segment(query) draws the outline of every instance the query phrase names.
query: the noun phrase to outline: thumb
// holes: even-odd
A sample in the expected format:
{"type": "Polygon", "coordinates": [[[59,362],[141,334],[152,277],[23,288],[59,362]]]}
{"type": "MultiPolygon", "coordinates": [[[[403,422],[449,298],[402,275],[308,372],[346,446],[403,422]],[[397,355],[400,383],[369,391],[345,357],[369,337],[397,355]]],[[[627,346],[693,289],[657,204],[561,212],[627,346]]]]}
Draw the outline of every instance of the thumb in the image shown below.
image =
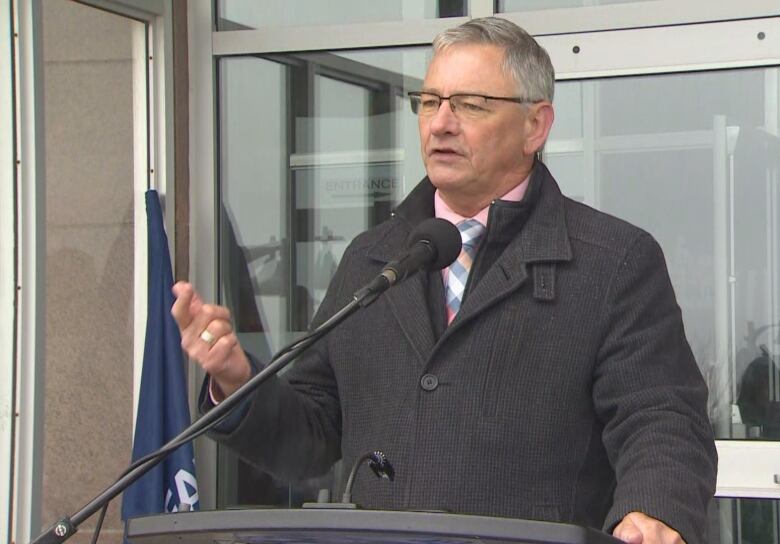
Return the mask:
{"type": "Polygon", "coordinates": [[[612,535],[629,544],[641,544],[643,541],[643,536],[640,530],[634,522],[629,517],[625,517],[615,528],[612,535]]]}
{"type": "Polygon", "coordinates": [[[172,288],[172,292],[175,298],[171,311],[171,313],[176,321],[180,329],[186,328],[190,323],[192,319],[192,315],[190,308],[193,297],[193,291],[192,287],[189,283],[180,281],[175,284],[172,288]]]}
{"type": "Polygon", "coordinates": [[[199,313],[204,303],[201,297],[197,291],[193,287],[192,293],[192,297],[190,301],[189,306],[190,314],[194,316],[199,313]]]}

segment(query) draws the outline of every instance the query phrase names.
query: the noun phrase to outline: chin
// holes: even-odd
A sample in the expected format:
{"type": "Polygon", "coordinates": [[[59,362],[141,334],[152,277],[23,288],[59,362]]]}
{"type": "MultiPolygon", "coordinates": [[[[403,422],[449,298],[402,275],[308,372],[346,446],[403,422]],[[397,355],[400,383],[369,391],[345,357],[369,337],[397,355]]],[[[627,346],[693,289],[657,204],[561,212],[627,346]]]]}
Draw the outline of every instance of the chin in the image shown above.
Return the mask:
{"type": "Polygon", "coordinates": [[[453,189],[463,185],[467,182],[460,172],[453,172],[449,170],[444,170],[436,168],[432,168],[427,173],[428,176],[432,183],[436,188],[444,190],[449,189],[453,189]]]}
{"type": "Polygon", "coordinates": [[[432,183],[437,189],[445,191],[449,190],[453,190],[463,185],[463,180],[461,179],[453,178],[445,176],[438,176],[427,174],[432,183]]]}

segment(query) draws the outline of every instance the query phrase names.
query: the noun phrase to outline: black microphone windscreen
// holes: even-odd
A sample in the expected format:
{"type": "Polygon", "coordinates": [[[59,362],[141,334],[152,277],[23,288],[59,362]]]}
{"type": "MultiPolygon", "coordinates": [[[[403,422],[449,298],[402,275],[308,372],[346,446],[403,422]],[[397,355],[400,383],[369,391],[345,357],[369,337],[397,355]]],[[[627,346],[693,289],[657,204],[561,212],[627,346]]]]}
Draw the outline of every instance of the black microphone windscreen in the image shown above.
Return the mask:
{"type": "Polygon", "coordinates": [[[421,222],[412,232],[408,240],[408,246],[412,246],[419,241],[429,241],[436,253],[435,259],[424,267],[427,270],[440,270],[452,264],[461,252],[462,246],[462,240],[459,230],[449,221],[439,218],[430,218],[421,222]]]}

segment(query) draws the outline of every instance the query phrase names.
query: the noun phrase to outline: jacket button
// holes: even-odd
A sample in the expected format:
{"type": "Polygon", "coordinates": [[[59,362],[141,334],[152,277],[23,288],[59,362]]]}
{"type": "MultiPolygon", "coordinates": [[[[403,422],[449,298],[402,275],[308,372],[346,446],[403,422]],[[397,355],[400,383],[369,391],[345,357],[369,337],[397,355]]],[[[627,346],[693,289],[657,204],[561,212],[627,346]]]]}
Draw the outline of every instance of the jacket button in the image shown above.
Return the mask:
{"type": "Polygon", "coordinates": [[[421,379],[421,386],[424,390],[428,391],[432,391],[438,387],[438,379],[435,375],[431,374],[425,374],[421,379]]]}

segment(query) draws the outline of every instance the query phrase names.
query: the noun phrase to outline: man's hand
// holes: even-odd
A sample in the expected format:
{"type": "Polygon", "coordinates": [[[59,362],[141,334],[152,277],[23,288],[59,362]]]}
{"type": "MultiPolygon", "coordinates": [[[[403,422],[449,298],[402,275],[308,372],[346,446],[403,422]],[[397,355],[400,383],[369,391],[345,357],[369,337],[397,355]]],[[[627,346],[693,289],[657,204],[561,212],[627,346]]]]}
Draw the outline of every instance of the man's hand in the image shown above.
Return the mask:
{"type": "Polygon", "coordinates": [[[251,366],[232,328],[230,311],[222,306],[205,304],[189,282],[177,282],[172,289],[175,299],[171,312],[180,329],[183,349],[190,358],[198,362],[203,369],[210,375],[220,391],[213,391],[216,395],[220,392],[227,397],[248,381],[251,376],[251,366]]]}
{"type": "Polygon", "coordinates": [[[685,544],[679,533],[657,519],[648,516],[640,512],[631,512],[625,516],[621,522],[617,525],[613,531],[614,536],[630,544],[685,544]]]}

